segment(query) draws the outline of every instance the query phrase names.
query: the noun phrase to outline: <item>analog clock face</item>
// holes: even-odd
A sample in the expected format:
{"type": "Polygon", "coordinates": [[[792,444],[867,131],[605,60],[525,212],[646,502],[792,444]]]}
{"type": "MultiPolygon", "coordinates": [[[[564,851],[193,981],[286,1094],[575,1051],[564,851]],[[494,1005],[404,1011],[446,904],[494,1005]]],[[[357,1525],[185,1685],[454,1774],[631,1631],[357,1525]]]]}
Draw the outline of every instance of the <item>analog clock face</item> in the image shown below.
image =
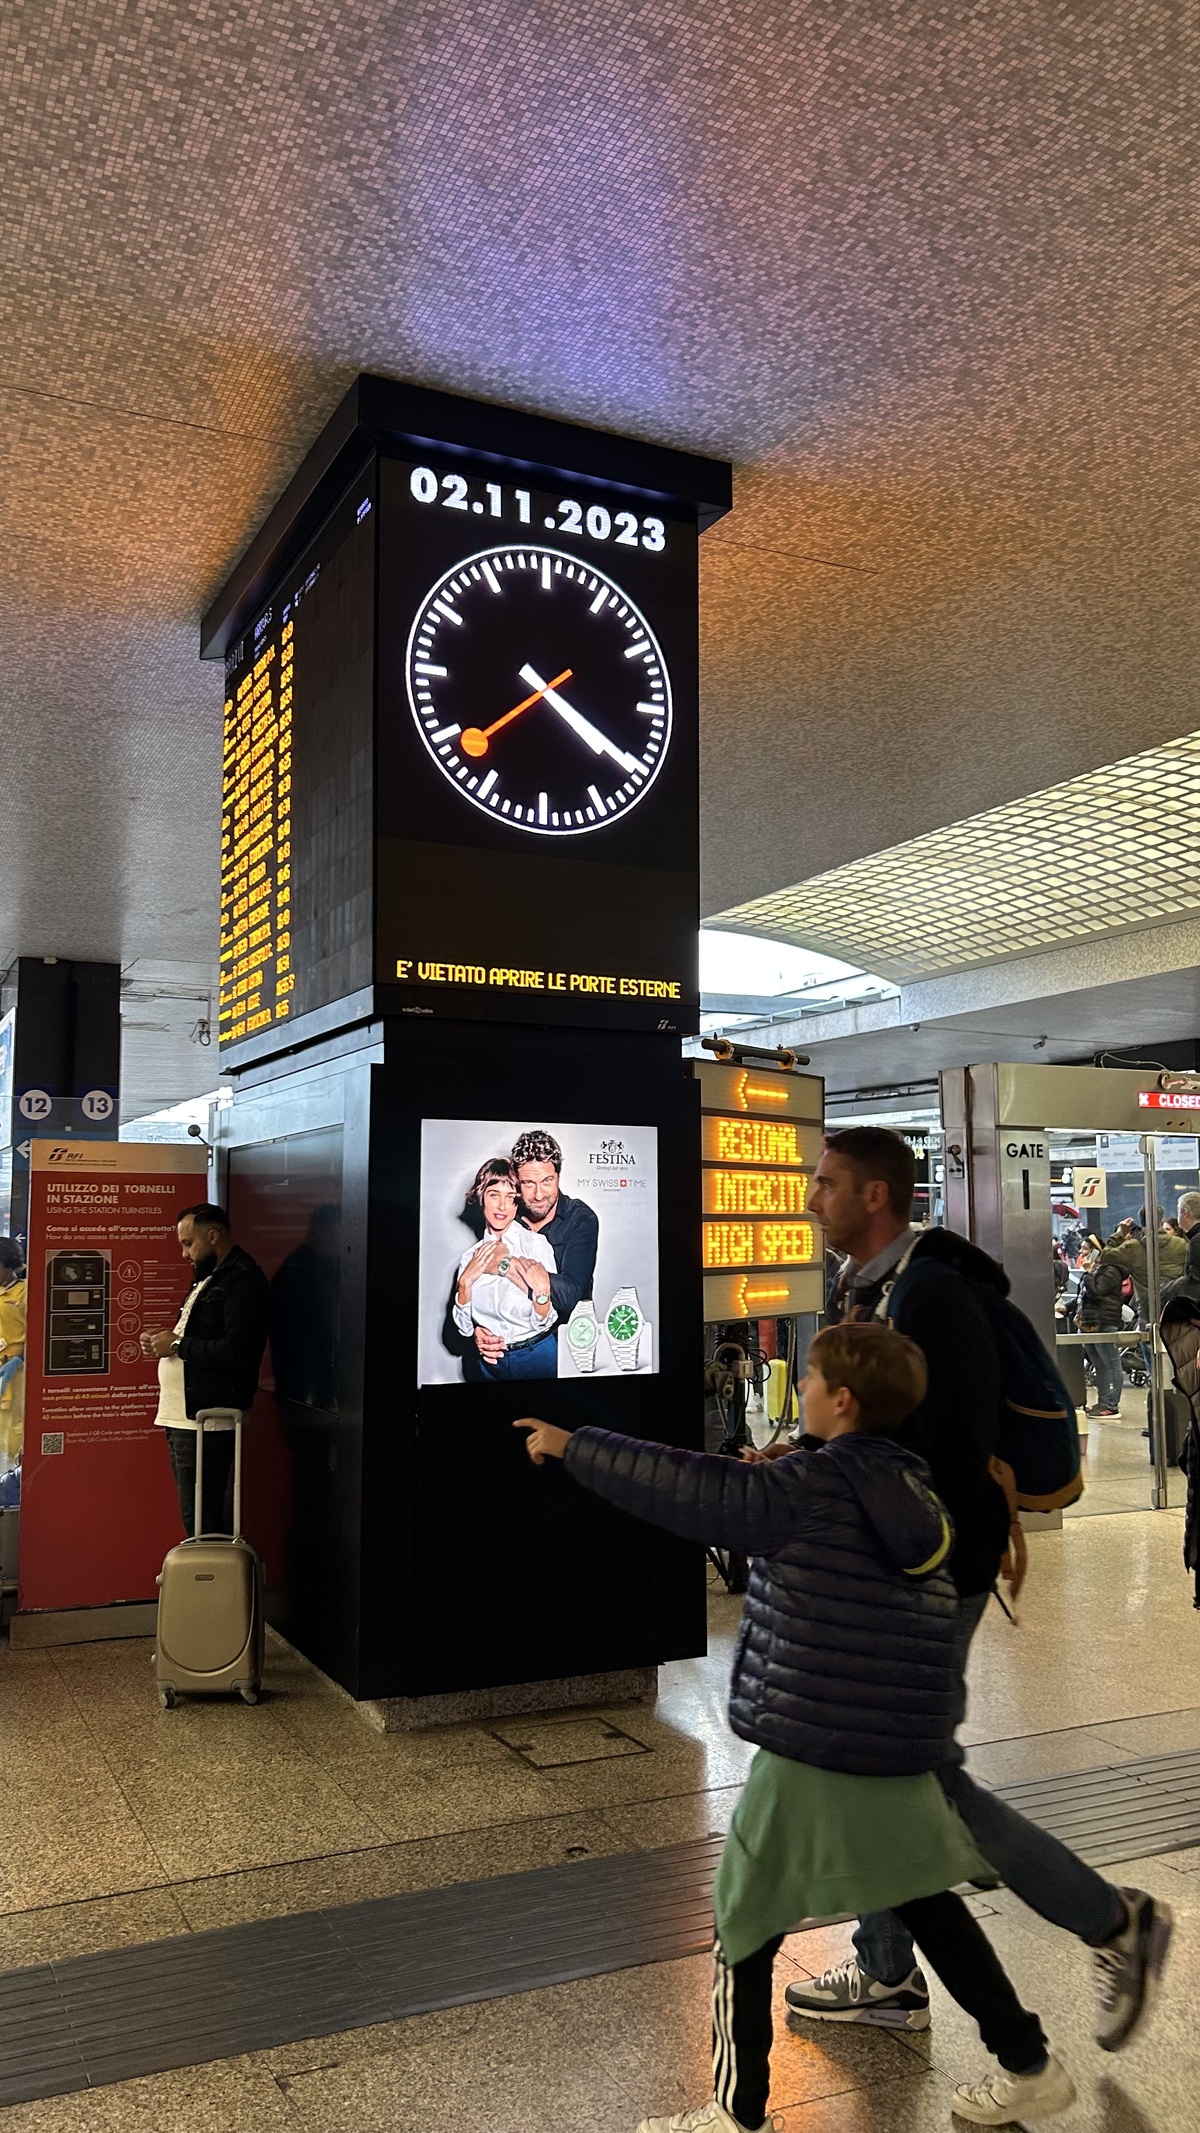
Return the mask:
{"type": "Polygon", "coordinates": [[[423,601],[412,627],[406,657],[407,690],[413,717],[431,758],[451,785],[474,807],[523,831],[548,836],[578,836],[620,819],[637,806],[661,768],[670,744],[672,717],[670,682],[663,654],[643,615],[614,579],[588,563],[548,546],[508,545],[480,551],[445,574],[423,601]]]}

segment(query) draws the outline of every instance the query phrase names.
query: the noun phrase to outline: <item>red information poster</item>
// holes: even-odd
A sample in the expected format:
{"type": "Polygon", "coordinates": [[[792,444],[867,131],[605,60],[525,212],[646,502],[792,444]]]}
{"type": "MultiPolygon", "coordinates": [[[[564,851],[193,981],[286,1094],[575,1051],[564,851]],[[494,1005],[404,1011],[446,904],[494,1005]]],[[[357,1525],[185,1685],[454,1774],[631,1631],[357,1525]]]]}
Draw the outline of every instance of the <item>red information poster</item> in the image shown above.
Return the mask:
{"type": "Polygon", "coordinates": [[[174,1325],[189,1279],[175,1232],[179,1211],[205,1198],[206,1153],[202,1146],[44,1140],[31,1143],[26,1401],[18,1603],[21,1610],[45,1610],[153,1599],[164,1554],[182,1533],[163,1435],[154,1422],[158,1398],[157,1365],[140,1353],[140,1333],[174,1325]]]}

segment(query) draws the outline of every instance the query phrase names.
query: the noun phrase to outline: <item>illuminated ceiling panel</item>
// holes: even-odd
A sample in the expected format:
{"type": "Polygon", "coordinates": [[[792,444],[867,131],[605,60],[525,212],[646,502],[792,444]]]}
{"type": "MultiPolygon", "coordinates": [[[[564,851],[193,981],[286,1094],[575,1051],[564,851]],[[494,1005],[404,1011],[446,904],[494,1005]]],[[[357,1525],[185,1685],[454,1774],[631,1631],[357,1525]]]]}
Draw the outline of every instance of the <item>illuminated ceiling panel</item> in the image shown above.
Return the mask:
{"type": "Polygon", "coordinates": [[[1200,912],[1200,731],[1178,739],[717,914],[712,925],[770,935],[841,957],[899,981],[944,975],[1135,928],[1156,926],[1200,912]]]}

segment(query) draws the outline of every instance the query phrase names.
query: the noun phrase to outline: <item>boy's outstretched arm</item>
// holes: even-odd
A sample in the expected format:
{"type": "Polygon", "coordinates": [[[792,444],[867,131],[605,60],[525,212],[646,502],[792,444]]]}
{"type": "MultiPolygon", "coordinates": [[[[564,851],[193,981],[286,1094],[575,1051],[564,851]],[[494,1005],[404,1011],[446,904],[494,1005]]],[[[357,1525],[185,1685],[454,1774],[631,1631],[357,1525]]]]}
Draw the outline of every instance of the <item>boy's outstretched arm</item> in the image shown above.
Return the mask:
{"type": "Polygon", "coordinates": [[[530,1431],[527,1448],[535,1464],[547,1457],[560,1457],[575,1480],[618,1507],[683,1538],[749,1555],[773,1553],[795,1536],[809,1491],[816,1486],[819,1470],[808,1457],[759,1464],[664,1446],[587,1425],[570,1433],[526,1417],[513,1426],[530,1431]]]}

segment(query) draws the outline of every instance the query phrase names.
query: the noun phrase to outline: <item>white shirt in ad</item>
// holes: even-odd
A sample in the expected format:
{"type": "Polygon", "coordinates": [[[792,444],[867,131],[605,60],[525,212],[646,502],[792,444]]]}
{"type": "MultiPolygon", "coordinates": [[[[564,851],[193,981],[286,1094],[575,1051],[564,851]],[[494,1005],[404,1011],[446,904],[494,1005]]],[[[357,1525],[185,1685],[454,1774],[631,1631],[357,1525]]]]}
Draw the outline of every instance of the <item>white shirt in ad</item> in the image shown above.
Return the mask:
{"type": "MultiPolygon", "coordinates": [[[[468,1305],[457,1303],[457,1283],[478,1245],[472,1244],[461,1256],[455,1280],[454,1322],[462,1335],[471,1337],[477,1325],[496,1335],[510,1346],[544,1333],[555,1324],[557,1315],[553,1305],[545,1316],[536,1315],[530,1294],[503,1274],[485,1274],[475,1282],[468,1305]]],[[[557,1271],[553,1250],[540,1234],[513,1222],[503,1235],[504,1248],[512,1257],[536,1261],[552,1274],[557,1271]]]]}

